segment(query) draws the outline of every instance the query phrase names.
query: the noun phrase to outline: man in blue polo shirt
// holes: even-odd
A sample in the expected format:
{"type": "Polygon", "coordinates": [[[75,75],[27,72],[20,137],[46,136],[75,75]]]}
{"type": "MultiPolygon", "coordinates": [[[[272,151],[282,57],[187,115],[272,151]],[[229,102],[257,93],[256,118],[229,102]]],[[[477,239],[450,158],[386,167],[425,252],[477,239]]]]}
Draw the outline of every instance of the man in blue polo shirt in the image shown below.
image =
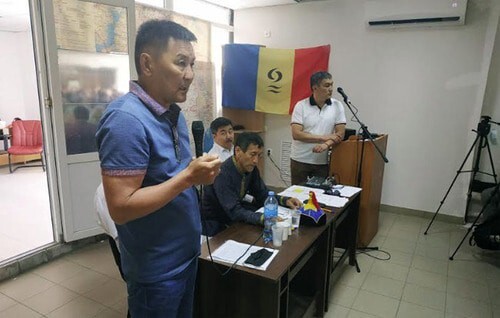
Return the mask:
{"type": "Polygon", "coordinates": [[[198,256],[200,252],[199,240],[201,228],[198,202],[194,184],[211,184],[219,172],[221,163],[217,156],[206,155],[193,160],[189,144],[188,127],[177,103],[184,102],[194,75],[193,70],[195,55],[191,42],[196,40],[195,35],[181,25],[165,20],[151,20],[140,26],[136,39],[135,48],[135,62],[139,80],[130,82],[130,92],[114,101],[107,108],[100,122],[96,136],[99,150],[104,190],[110,214],[117,226],[123,270],[127,283],[129,309],[132,317],[191,317],[198,256]]]}

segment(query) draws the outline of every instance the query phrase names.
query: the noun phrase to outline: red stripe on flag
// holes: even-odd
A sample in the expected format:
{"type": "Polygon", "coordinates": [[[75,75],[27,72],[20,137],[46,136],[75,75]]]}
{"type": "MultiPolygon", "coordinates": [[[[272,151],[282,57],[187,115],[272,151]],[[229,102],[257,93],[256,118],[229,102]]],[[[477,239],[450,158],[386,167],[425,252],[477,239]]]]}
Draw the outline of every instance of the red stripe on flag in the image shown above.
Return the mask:
{"type": "Polygon", "coordinates": [[[295,50],[294,73],[293,78],[289,113],[291,114],[297,102],[311,95],[310,80],[310,76],[314,73],[320,71],[328,71],[329,58],[330,52],[330,45],[327,45],[318,47],[298,49],[295,50]]]}

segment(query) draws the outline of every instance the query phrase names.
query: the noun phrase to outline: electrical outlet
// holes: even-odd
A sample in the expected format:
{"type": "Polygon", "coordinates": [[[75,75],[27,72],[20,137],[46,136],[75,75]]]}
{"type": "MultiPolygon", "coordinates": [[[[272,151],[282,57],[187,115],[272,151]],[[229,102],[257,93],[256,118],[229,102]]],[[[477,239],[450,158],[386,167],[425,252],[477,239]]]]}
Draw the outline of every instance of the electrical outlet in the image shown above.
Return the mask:
{"type": "Polygon", "coordinates": [[[269,148],[267,150],[267,156],[271,156],[272,152],[272,150],[273,149],[269,148]]]}

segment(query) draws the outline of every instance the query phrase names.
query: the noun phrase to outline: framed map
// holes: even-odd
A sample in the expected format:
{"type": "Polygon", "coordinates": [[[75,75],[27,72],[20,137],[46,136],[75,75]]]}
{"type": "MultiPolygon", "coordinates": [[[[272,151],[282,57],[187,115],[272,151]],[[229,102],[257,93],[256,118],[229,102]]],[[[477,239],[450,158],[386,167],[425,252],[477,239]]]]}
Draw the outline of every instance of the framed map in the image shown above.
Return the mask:
{"type": "Polygon", "coordinates": [[[127,24],[126,9],[122,7],[117,7],[101,4],[72,0],[54,0],[53,2],[57,44],[58,49],[75,50],[80,51],[106,53],[117,53],[128,54],[127,24]]]}

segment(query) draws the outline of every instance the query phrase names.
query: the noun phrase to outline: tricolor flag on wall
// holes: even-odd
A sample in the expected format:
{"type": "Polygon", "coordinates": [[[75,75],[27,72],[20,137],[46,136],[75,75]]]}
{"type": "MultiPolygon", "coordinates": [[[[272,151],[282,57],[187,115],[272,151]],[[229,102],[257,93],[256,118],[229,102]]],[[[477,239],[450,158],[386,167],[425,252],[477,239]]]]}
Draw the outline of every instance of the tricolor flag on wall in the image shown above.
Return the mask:
{"type": "Polygon", "coordinates": [[[330,45],[309,48],[295,49],[278,49],[266,48],[258,45],[238,44],[227,44],[223,48],[222,107],[243,109],[276,114],[290,114],[298,101],[305,98],[311,94],[310,83],[310,76],[316,71],[328,71],[330,45]]]}

